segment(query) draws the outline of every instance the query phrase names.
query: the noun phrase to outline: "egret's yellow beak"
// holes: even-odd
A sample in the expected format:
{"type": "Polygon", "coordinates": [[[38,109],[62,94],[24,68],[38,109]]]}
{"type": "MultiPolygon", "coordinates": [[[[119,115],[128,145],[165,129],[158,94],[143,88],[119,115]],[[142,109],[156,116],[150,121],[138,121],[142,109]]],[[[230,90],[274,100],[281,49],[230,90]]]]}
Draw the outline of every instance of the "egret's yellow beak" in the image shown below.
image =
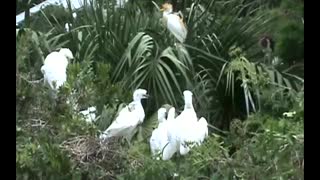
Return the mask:
{"type": "Polygon", "coordinates": [[[164,8],[162,8],[161,7],[160,12],[163,12],[164,10],[164,8]]]}

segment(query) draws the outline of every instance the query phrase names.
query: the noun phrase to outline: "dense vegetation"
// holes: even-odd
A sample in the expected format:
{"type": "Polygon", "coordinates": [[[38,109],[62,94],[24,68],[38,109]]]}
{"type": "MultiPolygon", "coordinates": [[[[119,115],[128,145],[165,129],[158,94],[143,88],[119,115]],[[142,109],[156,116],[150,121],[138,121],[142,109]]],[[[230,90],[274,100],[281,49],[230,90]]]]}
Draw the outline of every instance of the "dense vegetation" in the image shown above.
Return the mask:
{"type": "MultiPolygon", "coordinates": [[[[304,9],[304,2],[299,0],[264,1],[254,0],[174,1],[177,10],[181,10],[189,30],[185,45],[175,44],[175,40],[161,22],[162,14],[150,0],[130,1],[122,8],[114,8],[115,1],[107,0],[97,0],[77,11],[77,17],[73,18],[71,8],[66,9],[56,6],[49,7],[37,14],[31,16],[30,23],[17,30],[16,37],[17,64],[16,81],[16,165],[17,179],[304,179],[304,9]],[[194,105],[199,117],[204,116],[210,125],[210,135],[202,146],[194,149],[186,156],[176,156],[169,161],[156,161],[151,158],[148,141],[153,128],[157,125],[156,110],[165,104],[174,105],[178,111],[183,109],[182,90],[191,89],[195,96],[194,105]],[[123,104],[131,101],[133,90],[142,86],[153,96],[144,103],[146,114],[145,122],[140,126],[130,148],[118,138],[112,139],[102,146],[96,136],[108,127],[123,104]],[[49,98],[50,89],[38,81],[43,76],[40,70],[44,59],[49,53],[61,47],[71,48],[75,58],[69,65],[67,83],[62,87],[57,100],[49,98]],[[94,124],[87,123],[78,111],[96,105],[99,118],[94,124]],[[69,33],[64,30],[65,23],[72,23],[69,33]],[[78,110],[72,109],[76,103],[78,110]]],[[[159,5],[165,1],[154,1],[159,5]]]]}

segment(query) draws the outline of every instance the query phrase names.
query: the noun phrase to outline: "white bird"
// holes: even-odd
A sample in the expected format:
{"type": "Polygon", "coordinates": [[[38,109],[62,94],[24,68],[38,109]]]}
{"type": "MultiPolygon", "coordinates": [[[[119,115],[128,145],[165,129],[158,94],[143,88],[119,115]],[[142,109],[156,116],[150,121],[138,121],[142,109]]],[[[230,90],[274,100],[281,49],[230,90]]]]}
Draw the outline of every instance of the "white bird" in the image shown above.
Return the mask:
{"type": "Polygon", "coordinates": [[[84,116],[85,116],[85,118],[86,122],[91,123],[95,121],[96,120],[96,116],[95,114],[96,108],[94,107],[90,107],[87,109],[79,112],[84,116]]]}
{"type": "Polygon", "coordinates": [[[179,149],[180,144],[179,142],[179,138],[178,129],[179,127],[175,120],[175,108],[173,107],[171,107],[168,112],[167,121],[167,131],[168,143],[165,147],[163,151],[162,158],[164,160],[169,160],[179,149]]]}
{"type": "Polygon", "coordinates": [[[206,119],[202,117],[198,120],[196,113],[193,107],[192,100],[193,93],[187,90],[183,92],[184,96],[185,105],[183,110],[180,115],[174,118],[175,114],[175,109],[173,108],[169,110],[167,122],[168,124],[168,131],[167,131],[169,143],[165,148],[163,152],[163,160],[168,160],[173,156],[175,152],[179,151],[180,155],[186,155],[190,150],[190,149],[196,145],[200,145],[208,135],[208,130],[207,123],[206,119]]]}
{"type": "Polygon", "coordinates": [[[197,132],[196,131],[197,136],[196,141],[198,145],[201,145],[206,137],[208,137],[208,124],[205,118],[203,117],[201,117],[198,121],[196,130],[197,132]]]}
{"type": "MultiPolygon", "coordinates": [[[[187,154],[190,150],[192,148],[196,146],[200,146],[208,135],[208,129],[207,125],[208,125],[206,120],[203,117],[199,119],[199,121],[189,124],[193,126],[193,130],[188,133],[189,134],[184,134],[182,138],[182,143],[180,147],[180,153],[183,155],[187,154]]],[[[190,130],[192,129],[188,129],[190,130]]]]}
{"type": "Polygon", "coordinates": [[[178,137],[177,137],[180,144],[179,151],[180,149],[180,154],[183,155],[187,154],[190,150],[190,149],[187,144],[187,143],[192,142],[196,139],[195,138],[192,134],[194,133],[195,124],[196,124],[198,119],[192,103],[192,97],[193,95],[191,91],[187,90],[186,89],[183,93],[185,102],[184,109],[179,116],[175,120],[177,124],[176,126],[179,127],[178,132],[178,137]]]}
{"type": "Polygon", "coordinates": [[[173,9],[172,4],[168,3],[164,3],[161,8],[160,11],[163,11],[163,19],[166,26],[171,33],[177,38],[180,43],[183,43],[185,41],[187,34],[187,30],[186,25],[183,21],[182,17],[177,14],[179,13],[173,13],[173,9]]]}
{"type": "MultiPolygon", "coordinates": [[[[168,142],[167,131],[167,126],[166,128],[167,123],[165,118],[166,114],[166,109],[164,108],[160,108],[158,111],[158,121],[159,123],[157,128],[153,130],[149,143],[150,143],[150,147],[152,155],[155,156],[159,155],[168,142]]],[[[159,159],[158,157],[157,159],[159,159]]]]}
{"type": "Polygon", "coordinates": [[[107,129],[100,135],[100,139],[104,140],[104,139],[117,136],[125,137],[130,145],[130,141],[134,134],[136,129],[137,125],[142,123],[145,117],[145,113],[143,107],[140,100],[148,97],[147,92],[147,90],[143,89],[137,89],[133,94],[133,102],[132,102],[127,106],[122,109],[117,117],[107,129]]]}
{"type": "Polygon", "coordinates": [[[63,85],[67,79],[67,75],[66,70],[67,72],[68,60],[73,59],[73,55],[71,51],[67,48],[61,48],[59,52],[53,52],[48,55],[45,59],[44,64],[41,68],[41,72],[43,73],[44,77],[44,82],[49,84],[52,89],[56,91],[60,88],[59,87],[63,85]]]}

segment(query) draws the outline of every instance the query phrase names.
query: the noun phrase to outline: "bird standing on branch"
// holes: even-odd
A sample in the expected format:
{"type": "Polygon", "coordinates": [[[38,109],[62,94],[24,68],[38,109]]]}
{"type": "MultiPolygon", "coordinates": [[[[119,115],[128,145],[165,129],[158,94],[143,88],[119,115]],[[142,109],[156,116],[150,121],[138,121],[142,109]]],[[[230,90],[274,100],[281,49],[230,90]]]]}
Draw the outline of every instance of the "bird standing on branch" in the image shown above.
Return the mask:
{"type": "Polygon", "coordinates": [[[163,17],[164,23],[169,31],[171,32],[180,43],[182,43],[185,41],[187,34],[187,30],[186,25],[183,20],[183,18],[180,13],[174,13],[173,10],[172,4],[168,3],[164,3],[166,4],[163,4],[161,9],[160,10],[162,13],[163,11],[163,17]]]}

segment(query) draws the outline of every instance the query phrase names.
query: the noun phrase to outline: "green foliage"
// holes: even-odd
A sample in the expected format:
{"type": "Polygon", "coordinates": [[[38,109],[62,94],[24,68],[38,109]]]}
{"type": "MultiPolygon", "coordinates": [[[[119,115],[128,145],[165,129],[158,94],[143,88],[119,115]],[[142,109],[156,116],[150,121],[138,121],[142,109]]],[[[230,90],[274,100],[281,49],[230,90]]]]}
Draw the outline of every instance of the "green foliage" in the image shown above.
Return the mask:
{"type": "Polygon", "coordinates": [[[161,22],[161,14],[151,1],[131,1],[121,8],[116,8],[112,0],[99,0],[90,2],[77,12],[77,18],[72,18],[71,8],[65,9],[55,6],[49,7],[31,18],[31,28],[16,30],[17,67],[16,120],[16,163],[17,179],[259,179],[303,179],[304,167],[304,138],[303,134],[304,108],[304,81],[288,62],[303,60],[303,24],[300,20],[303,15],[303,5],[297,1],[284,0],[277,2],[225,0],[207,1],[176,1],[188,26],[188,36],[185,44],[178,44],[161,22]],[[194,107],[199,117],[204,116],[210,124],[229,131],[219,136],[215,129],[210,131],[210,135],[201,146],[195,148],[185,156],[176,155],[169,161],[157,161],[150,156],[149,139],[153,129],[157,126],[157,110],[162,106],[168,109],[172,104],[178,112],[182,109],[183,103],[182,92],[185,88],[194,92],[194,107]],[[104,144],[99,142],[97,136],[108,127],[123,107],[132,100],[132,92],[137,87],[146,88],[151,96],[144,104],[146,117],[130,147],[122,146],[119,139],[110,139],[104,144]],[[50,97],[51,90],[41,82],[30,81],[42,78],[40,68],[46,55],[62,47],[69,47],[76,58],[69,63],[67,71],[67,81],[58,94],[57,100],[50,97]],[[271,52],[271,56],[262,53],[258,42],[262,33],[273,34],[276,42],[275,52],[271,52]],[[92,106],[96,107],[98,120],[93,123],[87,123],[79,112],[92,106]],[[266,57],[272,59],[278,55],[286,64],[278,65],[263,61],[266,57]],[[65,22],[73,23],[70,32],[65,32],[64,27],[65,22]],[[289,10],[287,15],[282,15],[284,8],[289,10]]]}
{"type": "Polygon", "coordinates": [[[279,8],[273,9],[269,11],[271,16],[274,16],[275,18],[272,23],[270,30],[271,35],[274,37],[275,45],[276,43],[275,50],[275,54],[281,57],[287,65],[291,65],[300,62],[304,62],[304,2],[297,0],[289,1],[291,0],[283,0],[279,8]]]}
{"type": "Polygon", "coordinates": [[[246,179],[261,177],[268,179],[278,178],[289,179],[287,178],[303,179],[303,146],[304,139],[303,134],[303,125],[300,123],[292,122],[282,119],[278,120],[258,115],[250,116],[249,121],[243,122],[237,120],[233,121],[230,133],[225,137],[223,137],[213,134],[207,139],[203,145],[192,150],[187,156],[177,157],[167,161],[159,161],[151,158],[151,156],[146,156],[147,152],[146,145],[139,145],[140,148],[136,147],[132,148],[128,155],[134,159],[129,161],[136,164],[127,164],[128,169],[122,179],[174,179],[174,173],[178,174],[178,179],[231,179],[235,178],[246,179]]]}

